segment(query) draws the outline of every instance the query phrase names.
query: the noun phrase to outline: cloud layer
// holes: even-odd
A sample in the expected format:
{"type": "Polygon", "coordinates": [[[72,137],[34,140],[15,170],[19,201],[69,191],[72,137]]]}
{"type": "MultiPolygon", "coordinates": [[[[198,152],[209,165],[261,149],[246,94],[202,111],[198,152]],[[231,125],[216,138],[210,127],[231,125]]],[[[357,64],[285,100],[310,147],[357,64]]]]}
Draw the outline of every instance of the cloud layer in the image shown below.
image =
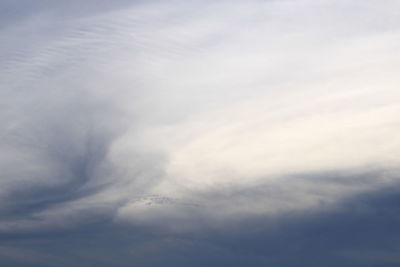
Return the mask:
{"type": "MultiPolygon", "coordinates": [[[[129,266],[129,261],[142,266],[160,266],[164,261],[173,266],[204,266],[240,263],[247,266],[271,264],[282,266],[310,266],[313,250],[321,256],[320,262],[331,259],[332,266],[364,266],[368,260],[358,254],[369,252],[373,266],[397,264],[398,244],[393,240],[379,247],[358,246],[362,239],[351,234],[364,219],[393,230],[398,194],[390,188],[398,184],[400,151],[399,127],[400,101],[398,70],[399,6],[398,1],[386,1],[384,5],[373,1],[254,1],[187,2],[99,1],[56,3],[40,0],[36,6],[28,1],[4,1],[0,42],[0,110],[0,169],[0,233],[4,238],[0,245],[1,265],[68,266],[72,265],[129,266]],[[87,248],[92,242],[100,245],[80,253],[67,247],[76,246],[80,235],[84,236],[87,248]],[[194,263],[175,255],[187,253],[198,260],[194,263]],[[284,249],[293,258],[285,264],[284,249]],[[336,240],[330,228],[343,234],[336,240]],[[388,219],[378,219],[381,213],[388,219]]],[[[382,242],[390,233],[374,231],[372,239],[382,242]]]]}

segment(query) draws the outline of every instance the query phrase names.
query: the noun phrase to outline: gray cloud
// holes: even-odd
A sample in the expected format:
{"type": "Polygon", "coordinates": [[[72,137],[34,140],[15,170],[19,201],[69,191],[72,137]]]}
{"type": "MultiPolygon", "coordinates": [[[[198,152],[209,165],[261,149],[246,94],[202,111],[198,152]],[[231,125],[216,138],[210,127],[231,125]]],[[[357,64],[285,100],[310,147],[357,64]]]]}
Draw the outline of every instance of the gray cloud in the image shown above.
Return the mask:
{"type": "Polygon", "coordinates": [[[61,231],[44,232],[25,234],[2,235],[2,245],[3,265],[16,266],[23,266],[29,263],[35,266],[70,265],[89,266],[94,263],[100,266],[130,266],[132,262],[144,266],[201,266],[217,264],[222,265],[240,266],[247,264],[254,266],[273,264],[288,266],[308,266],[312,265],[341,266],[396,266],[398,262],[398,189],[392,186],[345,200],[334,209],[322,209],[316,212],[290,213],[277,220],[265,218],[248,220],[236,226],[218,230],[207,228],[197,232],[174,234],[160,233],[149,227],[135,227],[112,223],[108,219],[81,225],[77,228],[61,231]]]}
{"type": "Polygon", "coordinates": [[[348,266],[389,266],[398,264],[396,234],[397,191],[400,144],[398,140],[399,118],[397,60],[399,56],[397,46],[399,18],[397,1],[388,1],[382,6],[373,1],[289,1],[222,1],[217,3],[117,1],[55,3],[51,1],[5,1],[1,2],[0,72],[0,170],[0,259],[0,266],[128,266],[132,263],[142,266],[253,266],[268,265],[291,266],[348,266]],[[371,237],[362,236],[362,231],[369,232],[371,237]]]}

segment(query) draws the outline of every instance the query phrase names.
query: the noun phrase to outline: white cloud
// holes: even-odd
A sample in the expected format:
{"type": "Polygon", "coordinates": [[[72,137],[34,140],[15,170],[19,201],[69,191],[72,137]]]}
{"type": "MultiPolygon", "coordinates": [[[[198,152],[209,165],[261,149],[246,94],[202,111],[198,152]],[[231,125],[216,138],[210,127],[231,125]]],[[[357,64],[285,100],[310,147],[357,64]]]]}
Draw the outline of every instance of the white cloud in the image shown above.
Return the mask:
{"type": "Polygon", "coordinates": [[[216,3],[144,3],[124,9],[59,20],[53,15],[40,13],[32,19],[4,30],[5,46],[14,53],[0,62],[6,69],[0,78],[8,85],[1,90],[4,113],[0,116],[3,127],[0,162],[9,178],[2,181],[4,194],[27,183],[36,186],[62,186],[73,180],[78,163],[87,160],[86,180],[77,191],[102,188],[93,194],[57,203],[35,213],[35,217],[50,223],[94,207],[119,208],[117,218],[150,223],[162,216],[171,220],[196,218],[221,219],[252,214],[277,214],[285,211],[313,208],[323,199],[330,203],[365,190],[373,190],[396,175],[381,175],[362,186],[355,187],[289,177],[328,172],[355,172],[358,176],[371,171],[396,169],[399,163],[400,143],[396,137],[399,129],[399,99],[397,70],[400,53],[396,47],[399,20],[395,10],[400,6],[395,0],[382,5],[374,1],[306,1],[224,1],[216,3]],[[182,204],[170,205],[138,205],[137,195],[160,194],[182,204]],[[283,191],[282,195],[254,190],[265,186],[283,191]],[[258,192],[255,196],[242,196],[244,191],[258,192]],[[40,38],[24,35],[31,31],[37,32],[40,38]]]}

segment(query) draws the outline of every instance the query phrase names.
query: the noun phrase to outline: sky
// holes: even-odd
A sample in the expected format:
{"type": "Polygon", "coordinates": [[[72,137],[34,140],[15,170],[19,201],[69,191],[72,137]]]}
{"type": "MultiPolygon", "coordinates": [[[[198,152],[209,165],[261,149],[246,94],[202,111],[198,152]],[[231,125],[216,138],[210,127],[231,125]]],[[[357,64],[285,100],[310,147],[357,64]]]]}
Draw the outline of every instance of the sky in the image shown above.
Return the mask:
{"type": "Polygon", "coordinates": [[[17,0],[0,0],[0,266],[14,267],[81,266],[199,267],[208,266],[356,267],[361,266],[391,267],[400,265],[400,101],[399,79],[400,59],[400,2],[396,0],[251,0],[191,1],[89,0],[83,1],[17,0]]]}

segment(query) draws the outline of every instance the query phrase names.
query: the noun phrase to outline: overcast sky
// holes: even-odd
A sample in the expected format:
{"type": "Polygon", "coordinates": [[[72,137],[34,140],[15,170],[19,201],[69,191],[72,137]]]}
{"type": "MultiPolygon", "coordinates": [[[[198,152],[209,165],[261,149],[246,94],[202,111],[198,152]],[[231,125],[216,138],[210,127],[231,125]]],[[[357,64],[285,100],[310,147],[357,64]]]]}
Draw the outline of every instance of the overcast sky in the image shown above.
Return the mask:
{"type": "Polygon", "coordinates": [[[102,1],[0,0],[0,266],[84,266],[190,267],[195,266],[285,266],[289,267],[332,266],[399,266],[400,262],[400,136],[400,0],[326,0],[140,1],[130,0],[102,1]]]}

